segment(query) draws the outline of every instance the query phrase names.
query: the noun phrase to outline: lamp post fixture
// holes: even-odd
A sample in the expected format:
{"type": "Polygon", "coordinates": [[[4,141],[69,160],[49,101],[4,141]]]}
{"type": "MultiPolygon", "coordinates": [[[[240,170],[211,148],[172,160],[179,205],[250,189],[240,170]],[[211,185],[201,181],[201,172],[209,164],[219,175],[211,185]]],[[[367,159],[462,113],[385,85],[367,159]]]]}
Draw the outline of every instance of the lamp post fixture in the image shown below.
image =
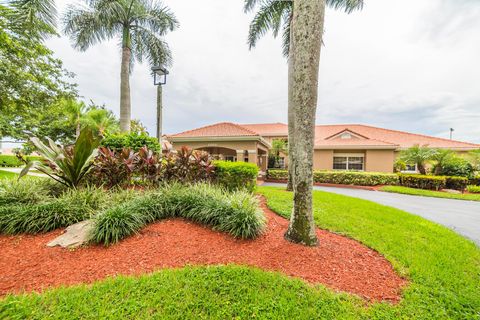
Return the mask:
{"type": "Polygon", "coordinates": [[[160,145],[160,155],[162,152],[162,147],[163,149],[162,140],[162,113],[163,109],[162,98],[162,85],[166,85],[166,79],[169,72],[164,66],[160,65],[159,66],[155,66],[151,68],[154,76],[154,83],[157,87],[157,129],[156,135],[160,145]]]}

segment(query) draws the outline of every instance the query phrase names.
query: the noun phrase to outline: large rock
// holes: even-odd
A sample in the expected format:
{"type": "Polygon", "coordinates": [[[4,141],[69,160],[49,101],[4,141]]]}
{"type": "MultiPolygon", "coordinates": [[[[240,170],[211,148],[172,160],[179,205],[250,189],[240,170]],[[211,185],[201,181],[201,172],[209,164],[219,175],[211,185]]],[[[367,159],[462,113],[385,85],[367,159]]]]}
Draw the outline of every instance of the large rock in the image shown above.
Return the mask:
{"type": "Polygon", "coordinates": [[[64,233],[47,244],[48,247],[60,246],[66,248],[75,248],[87,243],[89,240],[90,231],[92,230],[93,226],[93,220],[86,220],[67,227],[64,233]]]}

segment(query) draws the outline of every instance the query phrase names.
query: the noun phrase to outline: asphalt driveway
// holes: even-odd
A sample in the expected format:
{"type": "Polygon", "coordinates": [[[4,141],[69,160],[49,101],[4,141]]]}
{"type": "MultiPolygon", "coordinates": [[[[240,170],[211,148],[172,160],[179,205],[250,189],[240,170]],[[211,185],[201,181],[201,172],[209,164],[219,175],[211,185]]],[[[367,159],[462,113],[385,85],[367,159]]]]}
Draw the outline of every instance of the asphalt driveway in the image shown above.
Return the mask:
{"type": "MultiPolygon", "coordinates": [[[[472,240],[480,247],[480,202],[427,197],[400,194],[356,189],[329,187],[314,186],[314,190],[320,190],[349,196],[368,200],[403,210],[423,217],[427,219],[443,225],[472,240]]],[[[264,183],[263,186],[281,186],[285,184],[271,183],[264,183]]]]}

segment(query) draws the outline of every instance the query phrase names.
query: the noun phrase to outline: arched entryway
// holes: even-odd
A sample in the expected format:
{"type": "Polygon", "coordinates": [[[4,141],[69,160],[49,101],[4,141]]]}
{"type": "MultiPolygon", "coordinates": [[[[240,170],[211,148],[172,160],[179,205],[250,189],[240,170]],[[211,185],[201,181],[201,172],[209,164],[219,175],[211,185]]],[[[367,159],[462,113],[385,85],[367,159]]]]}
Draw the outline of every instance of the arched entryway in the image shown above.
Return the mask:
{"type": "Polygon", "coordinates": [[[197,148],[194,150],[199,150],[208,152],[212,157],[212,158],[216,160],[237,161],[244,161],[240,159],[237,159],[237,152],[236,150],[223,147],[200,147],[202,148],[197,148]]]}

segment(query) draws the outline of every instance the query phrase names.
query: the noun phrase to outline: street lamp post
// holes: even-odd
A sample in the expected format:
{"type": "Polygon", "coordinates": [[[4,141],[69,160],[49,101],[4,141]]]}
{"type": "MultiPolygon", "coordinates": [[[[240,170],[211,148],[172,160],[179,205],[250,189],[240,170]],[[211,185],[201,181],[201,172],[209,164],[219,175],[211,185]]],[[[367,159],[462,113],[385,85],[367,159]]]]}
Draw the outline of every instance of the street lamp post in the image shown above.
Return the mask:
{"type": "Polygon", "coordinates": [[[163,149],[162,140],[162,113],[163,109],[162,96],[162,85],[166,84],[166,79],[169,72],[165,67],[160,65],[161,66],[155,66],[151,69],[153,73],[154,77],[154,83],[157,87],[157,129],[156,135],[160,145],[160,153],[162,153],[162,147],[163,149]]]}

